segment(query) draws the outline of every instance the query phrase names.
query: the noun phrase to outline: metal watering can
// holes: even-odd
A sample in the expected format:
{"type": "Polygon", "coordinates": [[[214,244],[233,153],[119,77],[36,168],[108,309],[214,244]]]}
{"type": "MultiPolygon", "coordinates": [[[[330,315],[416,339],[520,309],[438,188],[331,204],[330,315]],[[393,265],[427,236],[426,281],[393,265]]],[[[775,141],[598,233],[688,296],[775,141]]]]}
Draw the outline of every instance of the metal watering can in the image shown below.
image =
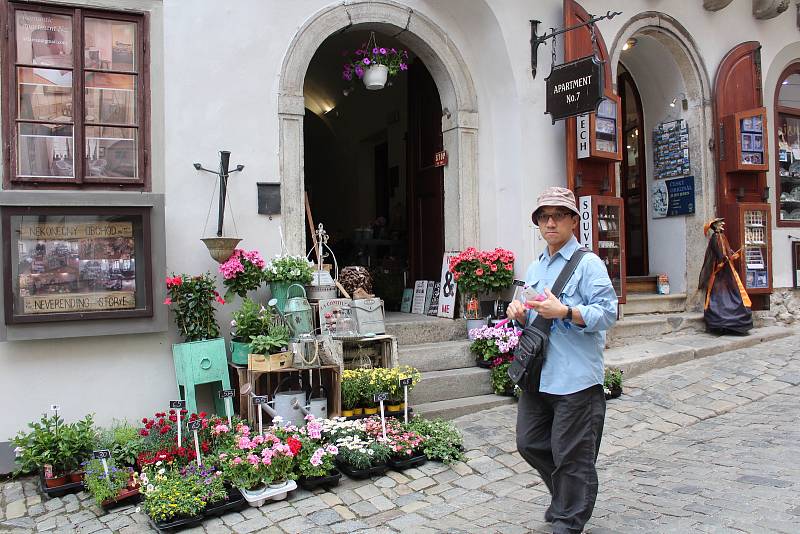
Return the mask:
{"type": "MultiPolygon", "coordinates": [[[[301,409],[306,399],[306,393],[302,388],[297,390],[278,391],[287,380],[297,379],[300,383],[300,377],[289,376],[285,378],[279,383],[274,392],[271,400],[266,404],[261,404],[260,408],[273,418],[279,417],[283,420],[278,426],[294,425],[299,427],[303,426],[305,414],[301,409]]],[[[250,394],[250,396],[255,396],[250,385],[246,384],[242,389],[242,394],[250,394]]]]}
{"type": "Polygon", "coordinates": [[[303,296],[292,297],[288,298],[284,307],[284,311],[283,316],[292,333],[293,337],[297,338],[304,334],[309,334],[314,332],[312,309],[306,297],[306,292],[304,287],[299,284],[293,284],[288,287],[287,294],[292,287],[297,286],[302,290],[303,296]]]}
{"type": "Polygon", "coordinates": [[[312,415],[317,419],[326,419],[328,416],[328,408],[327,389],[321,384],[311,389],[308,393],[307,404],[300,408],[304,415],[312,415]],[[318,390],[323,396],[314,398],[314,392],[318,390]]]}

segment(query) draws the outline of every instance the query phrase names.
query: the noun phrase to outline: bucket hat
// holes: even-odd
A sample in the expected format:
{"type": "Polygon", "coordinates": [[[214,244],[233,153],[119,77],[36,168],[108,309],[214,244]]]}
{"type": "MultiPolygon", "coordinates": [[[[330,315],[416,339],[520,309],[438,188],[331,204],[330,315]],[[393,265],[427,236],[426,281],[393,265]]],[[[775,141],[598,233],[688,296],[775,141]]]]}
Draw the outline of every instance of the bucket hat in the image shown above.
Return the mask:
{"type": "Polygon", "coordinates": [[[537,225],[536,214],[540,208],[549,206],[554,207],[563,207],[568,209],[577,215],[579,215],[574,194],[570,189],[559,187],[549,187],[542,192],[539,196],[535,207],[531,215],[533,223],[537,225]]]}

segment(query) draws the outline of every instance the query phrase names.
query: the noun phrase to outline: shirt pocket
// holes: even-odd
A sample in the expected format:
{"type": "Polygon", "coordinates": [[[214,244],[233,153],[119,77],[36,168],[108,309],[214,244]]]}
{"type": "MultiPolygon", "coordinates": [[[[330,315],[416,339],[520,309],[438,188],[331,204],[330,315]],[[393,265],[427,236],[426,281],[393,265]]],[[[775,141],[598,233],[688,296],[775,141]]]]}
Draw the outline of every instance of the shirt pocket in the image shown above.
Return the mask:
{"type": "Polygon", "coordinates": [[[579,280],[570,279],[559,296],[559,300],[565,305],[571,306],[573,307],[582,303],[582,297],[579,290],[579,280]]]}

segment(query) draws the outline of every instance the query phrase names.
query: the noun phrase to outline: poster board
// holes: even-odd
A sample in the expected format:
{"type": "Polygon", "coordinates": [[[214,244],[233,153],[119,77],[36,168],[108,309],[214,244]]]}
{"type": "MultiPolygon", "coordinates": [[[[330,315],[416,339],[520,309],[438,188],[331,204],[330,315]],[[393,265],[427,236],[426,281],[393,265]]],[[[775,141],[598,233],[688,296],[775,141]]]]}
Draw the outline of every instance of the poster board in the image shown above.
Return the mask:
{"type": "Polygon", "coordinates": [[[442,268],[440,283],[440,290],[437,316],[447,318],[454,318],[455,306],[455,302],[457,287],[453,274],[449,270],[449,266],[450,260],[460,254],[460,251],[449,251],[444,253],[443,257],[442,268]]]}

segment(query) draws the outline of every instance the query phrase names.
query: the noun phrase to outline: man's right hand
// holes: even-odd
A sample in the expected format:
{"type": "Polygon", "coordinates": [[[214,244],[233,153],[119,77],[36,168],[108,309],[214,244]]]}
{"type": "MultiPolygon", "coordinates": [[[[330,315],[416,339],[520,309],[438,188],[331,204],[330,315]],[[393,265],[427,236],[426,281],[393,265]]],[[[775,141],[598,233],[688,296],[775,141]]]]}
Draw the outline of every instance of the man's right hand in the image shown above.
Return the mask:
{"type": "Polygon", "coordinates": [[[525,324],[526,320],[526,309],[524,305],[520,301],[514,300],[508,305],[506,312],[506,316],[510,319],[515,320],[520,323],[525,324]]]}

